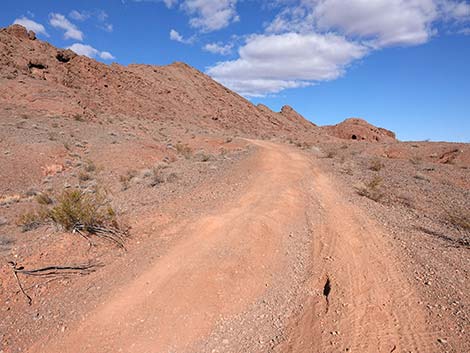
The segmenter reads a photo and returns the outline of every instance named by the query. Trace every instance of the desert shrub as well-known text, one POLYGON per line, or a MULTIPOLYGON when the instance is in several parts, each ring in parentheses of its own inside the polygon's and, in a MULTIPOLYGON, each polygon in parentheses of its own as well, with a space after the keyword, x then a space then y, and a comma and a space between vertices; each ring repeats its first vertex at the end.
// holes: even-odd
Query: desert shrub
POLYGON ((190 159, 192 155, 192 148, 187 145, 183 145, 185 144, 178 143, 175 147, 178 153, 183 156, 187 159, 190 159))
POLYGON ((52 222, 61 227, 67 231, 72 231, 76 230, 85 231, 90 233, 94 233, 96 228, 110 226, 117 227, 115 214, 114 210, 108 204, 103 196, 98 193, 95 194, 85 193, 77 189, 65 190, 58 198, 56 206, 49 210, 48 215, 52 222))
POLYGON ((327 150, 325 157, 328 158, 334 158, 337 154, 337 152, 333 150, 329 150, 328 152, 327 150))
POLYGON ((29 211, 19 216, 17 221, 17 225, 21 227, 23 232, 27 232, 37 228, 43 224, 44 224, 47 218, 47 213, 41 211, 37 212, 33 211, 29 211))
POLYGON ((175 172, 173 172, 169 174, 168 175, 166 179, 167 182, 171 183, 177 181, 179 177, 178 176, 175 172))
POLYGON ((409 159, 409 161, 414 165, 418 165, 422 162, 422 158, 418 156, 414 156, 409 159))
POLYGON ((444 222, 456 229, 464 232, 470 235, 470 211, 467 209, 463 209, 455 206, 449 208, 443 207, 444 215, 444 222))
POLYGON ((158 165, 158 166, 152 169, 152 173, 150 177, 149 186, 154 187, 161 184, 165 182, 165 179, 164 170, 166 167, 162 165, 158 165))
POLYGON ((382 180, 383 179, 378 176, 373 177, 368 183, 356 187, 356 190, 359 195, 364 196, 372 200, 377 202, 381 200, 384 195, 381 185, 382 185, 382 180))
POLYGON ((134 170, 130 170, 124 175, 120 175, 119 180, 121 182, 123 191, 124 190, 127 190, 129 187, 130 181, 137 176, 137 172, 134 170))
POLYGON ((379 171, 384 167, 384 165, 380 159, 377 158, 372 160, 370 165, 369 168, 370 170, 378 172, 379 171))
POLYGON ((86 172, 91 173, 95 171, 96 171, 96 166, 93 161, 89 160, 86 163, 85 168, 84 168, 86 172))
POLYGON ((83 115, 79 114, 75 114, 73 117, 75 121, 83 122, 86 121, 85 117, 83 115))
POLYGON ((91 175, 84 171, 80 171, 78 175, 78 179, 83 182, 93 179, 91 177, 91 175))
POLYGON ((40 204, 41 205, 49 205, 53 203, 53 201, 51 197, 46 193, 40 193, 36 195, 36 202, 40 204))

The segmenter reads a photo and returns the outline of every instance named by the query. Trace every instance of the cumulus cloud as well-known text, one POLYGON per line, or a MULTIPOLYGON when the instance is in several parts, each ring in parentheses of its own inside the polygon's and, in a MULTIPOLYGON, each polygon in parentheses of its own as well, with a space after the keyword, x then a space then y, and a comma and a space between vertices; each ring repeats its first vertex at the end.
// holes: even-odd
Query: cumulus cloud
POLYGON ((194 38, 194 37, 189 38, 185 38, 177 31, 173 29, 171 29, 170 34, 170 39, 184 44, 189 44, 193 42, 194 38))
POLYGON ((79 55, 83 55, 86 56, 90 58, 94 58, 98 57, 104 60, 112 60, 116 58, 110 53, 106 51, 100 51, 93 47, 92 46, 80 43, 75 43, 67 48, 72 50, 79 55))
POLYGON ((191 16, 190 21, 190 25, 195 28, 199 29, 204 32, 209 32, 221 29, 226 27, 231 23, 239 21, 239 17, 236 10, 237 0, 185 0, 181 5, 184 10, 191 16))
POLYGON ((260 96, 270 93, 276 93, 284 89, 311 85, 317 82, 335 79, 342 75, 345 69, 352 61, 362 58, 368 53, 368 49, 362 45, 348 40, 341 36, 329 33, 325 34, 311 33, 303 34, 291 33, 251 36, 239 51, 239 59, 221 62, 208 69, 208 74, 218 81, 227 86, 246 96, 260 96))
POLYGON ((65 31, 64 36, 65 39, 73 39, 81 41, 83 40, 83 32, 79 30, 77 26, 70 22, 64 15, 57 13, 51 13, 49 22, 53 27, 62 29, 65 31))
POLYGON ((206 51, 216 54, 225 55, 229 55, 232 51, 233 46, 232 44, 228 44, 224 45, 219 43, 208 43, 202 48, 206 51))
POLYGON ((36 22, 23 16, 23 17, 15 19, 13 23, 18 24, 24 26, 27 30, 31 30, 37 34, 41 34, 46 36, 47 38, 49 35, 42 24, 36 22))

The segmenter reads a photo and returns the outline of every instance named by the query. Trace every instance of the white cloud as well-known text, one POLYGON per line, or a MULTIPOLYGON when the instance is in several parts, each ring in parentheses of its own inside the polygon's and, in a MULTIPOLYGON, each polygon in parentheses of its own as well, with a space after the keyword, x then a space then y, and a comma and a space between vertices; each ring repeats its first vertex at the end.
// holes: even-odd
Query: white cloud
POLYGON ((170 8, 177 4, 178 2, 178 0, 163 0, 163 1, 168 8, 170 8))
POLYGON ((230 23, 239 21, 239 17, 236 10, 236 6, 237 0, 185 0, 182 5, 182 8, 191 16, 190 21, 190 25, 195 28, 197 28, 204 32, 209 32, 221 29, 227 27, 230 23))
POLYGON ((368 53, 368 49, 363 45, 346 40, 344 37, 332 34, 323 34, 311 33, 307 34, 291 33, 285 33, 276 35, 257 35, 251 36, 239 51, 239 58, 231 61, 220 62, 208 69, 207 73, 223 84, 246 96, 258 96, 270 93, 275 93, 287 88, 301 87, 311 85, 317 82, 335 79, 341 76, 346 68, 352 61, 362 58, 368 53))
POLYGON ((458 20, 459 21, 470 20, 470 5, 465 1, 443 0, 376 0, 372 1, 358 0, 348 0, 346 4, 343 0, 298 0, 283 9, 267 27, 266 31, 272 33, 280 33, 292 31, 304 33, 313 31, 322 32, 328 32, 333 31, 358 40, 367 41, 369 45, 378 48, 390 46, 397 46, 417 45, 427 42, 437 31, 435 24, 440 21, 458 20))
POLYGON ((228 44, 224 45, 219 43, 208 43, 202 48, 206 51, 216 54, 224 55, 228 55, 231 53, 233 46, 232 44, 228 44))
POLYGON ((77 27, 77 26, 70 22, 64 15, 57 13, 50 13, 50 19, 49 23, 54 27, 59 28, 65 30, 64 37, 66 39, 73 39, 83 41, 83 33, 77 27))
POLYGON ((73 10, 69 13, 69 17, 75 20, 80 21, 84 21, 90 18, 91 17, 91 13, 87 11, 83 11, 73 10))
POLYGON ((193 42, 194 38, 194 37, 189 38, 185 38, 177 31, 173 29, 171 29, 170 34, 170 36, 169 34, 171 40, 179 42, 185 44, 190 44, 193 42))
POLYGON ((112 60, 116 58, 110 53, 106 51, 104 51, 99 54, 99 55, 102 59, 107 60, 112 60))
POLYGON ((464 28, 458 31, 460 32, 457 33, 470 36, 470 28, 464 28))
POLYGON ((18 24, 24 26, 27 30, 31 30, 37 34, 42 34, 48 37, 49 35, 42 24, 36 22, 23 16, 23 17, 15 19, 13 23, 18 24))
POLYGON ((79 55, 83 55, 92 58, 100 57, 101 59, 108 60, 112 60, 116 58, 110 53, 106 51, 102 52, 93 47, 92 46, 80 43, 75 43, 67 48, 72 50, 79 55))
POLYGON ((463 1, 458 1, 442 0, 441 5, 441 9, 444 16, 447 20, 452 20, 463 21, 470 20, 470 4, 463 1))
POLYGON ((98 21, 97 27, 107 32, 112 32, 114 28, 112 24, 107 21, 109 16, 105 11, 97 9, 99 10, 85 11, 73 10, 69 13, 68 17, 74 20, 79 21, 85 21, 90 19, 94 19, 97 23, 98 21))

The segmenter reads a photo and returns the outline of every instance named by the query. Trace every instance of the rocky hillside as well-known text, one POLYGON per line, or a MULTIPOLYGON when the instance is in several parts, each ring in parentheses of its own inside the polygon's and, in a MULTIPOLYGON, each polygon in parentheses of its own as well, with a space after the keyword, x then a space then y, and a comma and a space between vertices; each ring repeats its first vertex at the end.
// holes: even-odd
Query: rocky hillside
POLYGON ((58 49, 47 43, 36 39, 35 34, 18 25, 13 25, 0 31, 0 103, 13 109, 22 108, 44 113, 66 116, 80 116, 91 120, 102 119, 109 115, 125 117, 130 115, 143 118, 172 121, 179 123, 190 129, 195 127, 218 131, 223 130, 254 136, 266 135, 284 137, 303 135, 313 136, 317 133, 315 125, 309 122, 290 108, 284 108, 280 114, 267 109, 259 109, 248 101, 214 81, 210 77, 183 63, 176 63, 166 66, 135 65, 123 66, 118 64, 106 65, 86 57, 77 55, 72 51, 58 49))

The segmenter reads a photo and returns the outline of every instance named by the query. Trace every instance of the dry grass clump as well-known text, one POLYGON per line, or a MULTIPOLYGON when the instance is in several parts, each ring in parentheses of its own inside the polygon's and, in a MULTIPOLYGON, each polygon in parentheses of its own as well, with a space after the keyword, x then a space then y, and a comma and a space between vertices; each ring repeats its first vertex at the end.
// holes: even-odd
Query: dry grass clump
POLYGON ((80 171, 78 175, 78 179, 83 182, 91 180, 92 178, 90 174, 84 171, 80 171))
POLYGON ((36 195, 36 202, 41 205, 49 205, 53 203, 53 201, 51 197, 46 193, 40 193, 36 195))
POLYGON ((165 167, 158 166, 154 168, 153 167, 152 172, 150 178, 149 186, 154 187, 165 182, 165 177, 163 172, 164 168, 165 167))
POLYGON ((175 147, 178 153, 183 156, 187 159, 190 159, 192 155, 193 152, 190 146, 184 144, 178 143, 175 147))
POLYGON ((370 170, 378 172, 379 171, 384 167, 384 165, 380 159, 378 158, 372 160, 370 165, 369 168, 370 170))
POLYGON ((35 229, 44 224, 47 218, 47 215, 42 212, 40 212, 28 211, 20 216, 17 221, 17 225, 21 227, 23 232, 27 232, 35 229))
POLYGON ((122 186, 122 190, 127 190, 129 187, 131 180, 137 176, 137 171, 133 170, 129 170, 125 175, 121 175, 119 178, 120 183, 121 181, 122 186))
POLYGON ((330 159, 336 157, 337 153, 335 150, 330 150, 326 152, 325 158, 329 158, 330 159))
POLYGON ((89 173, 92 173, 96 171, 96 166, 93 161, 89 160, 88 160, 85 165, 84 170, 89 173))
POLYGON ((464 209, 453 206, 455 207, 447 208, 443 207, 444 215, 444 222, 457 229, 466 233, 470 236, 470 212, 468 209, 464 209))
POLYGON ((378 176, 374 176, 368 183, 364 185, 360 185, 356 187, 356 190, 359 195, 364 196, 372 200, 377 202, 381 200, 384 195, 383 191, 382 190, 382 178, 378 176))

